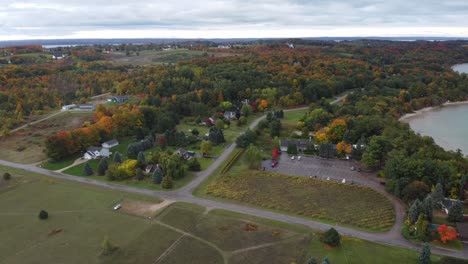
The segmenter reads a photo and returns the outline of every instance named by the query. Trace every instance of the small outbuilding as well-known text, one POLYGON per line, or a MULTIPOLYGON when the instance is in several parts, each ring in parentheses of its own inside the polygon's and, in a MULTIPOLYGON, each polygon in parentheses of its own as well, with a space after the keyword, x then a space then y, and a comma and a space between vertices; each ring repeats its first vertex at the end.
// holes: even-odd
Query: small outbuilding
POLYGON ((112 139, 112 140, 107 141, 103 143, 102 142, 102 146, 103 148, 107 148, 109 149, 118 145, 119 145, 119 143, 116 139, 112 139))

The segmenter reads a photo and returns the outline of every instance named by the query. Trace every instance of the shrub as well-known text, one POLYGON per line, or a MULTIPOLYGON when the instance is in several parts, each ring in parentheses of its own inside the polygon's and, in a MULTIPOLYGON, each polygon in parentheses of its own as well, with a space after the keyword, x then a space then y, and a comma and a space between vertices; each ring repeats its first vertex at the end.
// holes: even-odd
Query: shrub
POLYGON ((188 161, 188 167, 190 171, 199 171, 201 170, 201 166, 198 160, 199 159, 193 158, 192 159, 188 161))
POLYGON ((6 171, 3 175, 3 179, 6 181, 10 180, 11 178, 11 174, 7 172, 6 171))
POLYGON ((173 185, 172 177, 168 176, 165 176, 162 181, 162 188, 166 189, 170 189, 174 186, 173 185))
POLYGON ((136 171, 136 179, 139 180, 139 181, 144 179, 144 177, 143 170, 141 168, 137 168, 136 171))
POLYGON ((105 237, 101 244, 102 250, 101 255, 107 256, 112 254, 112 253, 118 249, 118 247, 114 245, 109 241, 108 237, 105 237))
POLYGON ((39 214, 39 218, 40 220, 44 220, 48 219, 48 214, 45 210, 41 210, 39 214))
POLYGON ((93 175, 94 172, 93 171, 89 163, 90 162, 86 162, 85 166, 83 170, 83 174, 86 176, 90 176, 93 175))
POLYGON ((341 237, 337 231, 333 228, 330 228, 329 230, 324 233, 322 238, 322 242, 330 246, 335 247, 339 246, 341 241, 341 237))

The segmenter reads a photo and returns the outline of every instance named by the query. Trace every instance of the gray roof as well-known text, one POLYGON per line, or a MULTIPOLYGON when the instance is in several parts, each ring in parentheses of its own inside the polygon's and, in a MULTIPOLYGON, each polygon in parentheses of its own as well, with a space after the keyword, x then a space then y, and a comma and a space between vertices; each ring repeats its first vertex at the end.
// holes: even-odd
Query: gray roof
POLYGON ((114 145, 118 145, 119 143, 116 139, 112 139, 112 140, 107 141, 102 144, 114 145))
POLYGON ((307 146, 313 143, 311 142, 313 141, 305 140, 301 140, 290 139, 286 140, 280 140, 280 145, 286 147, 290 144, 288 143, 296 144, 298 146, 307 146))
POLYGON ((96 151, 100 151, 103 149, 101 147, 97 147, 91 146, 92 147, 88 147, 87 151, 93 152, 96 151))

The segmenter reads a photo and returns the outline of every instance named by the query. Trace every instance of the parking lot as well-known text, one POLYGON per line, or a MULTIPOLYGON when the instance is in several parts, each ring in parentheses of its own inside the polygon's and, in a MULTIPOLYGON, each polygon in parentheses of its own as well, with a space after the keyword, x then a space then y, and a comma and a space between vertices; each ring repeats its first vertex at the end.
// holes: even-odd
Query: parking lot
POLYGON ((318 157, 308 157, 302 156, 300 161, 296 156, 294 160, 291 160, 291 156, 285 153, 283 153, 280 157, 277 165, 273 168, 271 165, 271 160, 266 160, 261 164, 266 171, 271 171, 289 175, 297 176, 310 177, 326 180, 330 180, 342 182, 353 184, 365 185, 366 186, 375 187, 379 185, 378 181, 370 177, 364 172, 358 172, 358 164, 354 161, 348 160, 326 159, 318 157), (351 166, 356 169, 352 171, 351 166))

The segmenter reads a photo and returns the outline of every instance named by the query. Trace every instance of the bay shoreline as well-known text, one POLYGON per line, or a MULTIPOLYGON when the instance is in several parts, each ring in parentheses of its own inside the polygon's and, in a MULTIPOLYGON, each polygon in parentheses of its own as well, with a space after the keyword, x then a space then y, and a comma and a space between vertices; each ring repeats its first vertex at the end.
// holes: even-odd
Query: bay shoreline
POLYGON ((419 116, 425 113, 429 112, 449 106, 462 105, 468 105, 468 99, 467 101, 447 102, 441 105, 437 106, 428 107, 417 110, 411 113, 408 113, 404 115, 398 119, 399 121, 406 122, 411 119, 415 117, 419 116))

